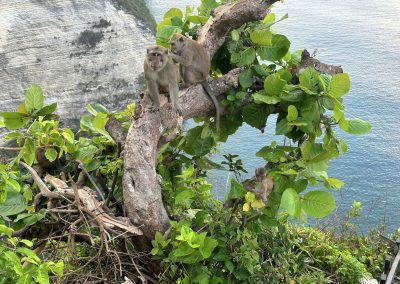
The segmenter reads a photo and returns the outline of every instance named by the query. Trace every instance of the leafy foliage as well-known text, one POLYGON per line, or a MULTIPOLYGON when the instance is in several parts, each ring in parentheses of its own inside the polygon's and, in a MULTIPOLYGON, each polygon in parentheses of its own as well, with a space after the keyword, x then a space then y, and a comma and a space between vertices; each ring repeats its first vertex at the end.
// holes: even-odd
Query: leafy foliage
POLYGON ((53 274, 61 277, 63 274, 64 265, 62 259, 55 264, 53 261, 43 262, 31 248, 34 244, 29 240, 12 237, 13 229, 9 228, 2 224, 0 224, 0 236, 3 236, 0 242, 0 283, 14 283, 18 284, 27 283, 49 284, 49 274, 53 274))
MULTIPOLYGON (((224 44, 213 58, 211 76, 220 76, 237 67, 241 68, 238 89, 228 91, 223 103, 229 114, 221 117, 221 131, 217 136, 215 122, 207 118, 194 118, 195 126, 160 150, 157 159, 157 171, 162 177, 163 200, 172 220, 168 237, 157 233, 153 242, 152 256, 163 267, 160 281, 182 283, 294 283, 354 283, 370 272, 379 272, 377 251, 387 251, 381 244, 368 248, 369 239, 356 235, 352 238, 343 237, 340 241, 330 232, 293 226, 289 222, 293 218, 302 223, 309 217, 322 219, 337 207, 330 190, 339 190, 345 182, 328 175, 329 161, 347 152, 347 143, 336 134, 338 128, 351 134, 360 135, 370 132, 371 125, 363 120, 346 118, 343 98, 350 89, 350 79, 347 73, 332 75, 321 74, 310 67, 297 74, 292 72, 301 60, 301 51, 291 51, 289 39, 272 28, 275 23, 287 19, 287 14, 276 21, 276 14, 270 13, 263 20, 246 24, 230 32, 224 44), (290 141, 289 145, 272 141, 261 146, 255 155, 266 162, 267 176, 273 181, 273 188, 265 200, 256 193, 263 185, 256 180, 250 190, 242 175, 248 173, 237 155, 227 154, 221 165, 210 160, 219 143, 227 141, 244 123, 263 131, 268 120, 275 125, 276 141, 290 141), (223 202, 213 197, 211 184, 206 180, 209 171, 215 169, 233 172, 234 179, 228 176, 226 198, 223 202)), ((44 105, 44 95, 40 86, 31 85, 25 94, 25 99, 16 112, 0 112, 0 127, 20 130, 6 134, 5 140, 14 139, 21 148, 15 158, 0 167, 0 229, 7 237, 1 245, 0 268, 7 272, 10 281, 48 283, 48 273, 62 275, 62 262, 43 262, 33 251, 23 246, 32 247, 29 241, 12 238, 12 231, 45 224, 51 218, 42 204, 34 204, 32 198, 38 191, 28 180, 26 173, 18 167, 20 160, 31 165, 47 166, 47 170, 57 174, 62 170, 75 177, 79 174, 77 167, 83 168, 90 178, 105 182, 104 188, 116 187, 109 196, 116 208, 122 200, 122 160, 119 156, 120 149, 105 128, 108 119, 114 115, 127 130, 134 107, 134 103, 121 112, 110 111, 100 104, 87 105, 88 115, 83 116, 77 134, 68 128, 60 128, 55 111, 58 104, 44 105), (32 264, 25 269, 21 264, 26 261, 32 264)), ((225 1, 202 0, 197 12, 188 6, 185 11, 175 8, 169 9, 157 27, 157 44, 168 47, 172 33, 180 33, 195 38, 199 27, 208 20, 210 12, 225 1)), ((81 247, 76 253, 80 256, 92 255, 97 252, 81 247)), ((358 211, 354 209, 351 216, 356 216, 358 211)))

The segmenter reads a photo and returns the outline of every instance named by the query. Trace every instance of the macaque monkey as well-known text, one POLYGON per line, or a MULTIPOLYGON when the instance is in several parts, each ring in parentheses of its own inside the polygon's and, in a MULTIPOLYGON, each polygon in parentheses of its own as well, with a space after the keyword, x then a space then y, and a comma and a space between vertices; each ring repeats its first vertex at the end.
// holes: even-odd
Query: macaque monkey
POLYGON ((160 107, 159 95, 160 89, 168 89, 171 102, 174 107, 180 114, 181 110, 178 104, 178 96, 179 88, 178 84, 179 80, 179 71, 176 65, 173 61, 167 49, 161 46, 154 45, 147 48, 147 52, 144 63, 144 75, 147 82, 147 91, 149 92, 153 102, 153 108, 157 111, 160 107))
POLYGON ((197 42, 180 34, 174 34, 170 41, 171 49, 172 53, 171 56, 174 61, 180 64, 180 68, 183 79, 184 87, 186 88, 194 84, 201 83, 205 91, 212 101, 216 109, 216 122, 217 132, 219 132, 220 108, 219 104, 206 81, 209 74, 211 63, 210 55, 208 53, 206 49, 197 42))
POLYGON ((255 194, 257 199, 259 199, 263 201, 266 201, 271 193, 273 188, 273 182, 272 178, 268 175, 267 174, 267 170, 264 168, 257 168, 255 172, 256 188, 255 187, 254 192, 255 194))

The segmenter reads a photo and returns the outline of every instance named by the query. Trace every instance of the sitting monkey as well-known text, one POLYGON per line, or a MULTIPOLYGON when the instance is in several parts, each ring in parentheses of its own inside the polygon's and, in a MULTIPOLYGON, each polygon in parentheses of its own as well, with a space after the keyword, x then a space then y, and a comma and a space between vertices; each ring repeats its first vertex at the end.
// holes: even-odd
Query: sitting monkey
POLYGON ((167 49, 161 46, 154 45, 147 48, 147 53, 144 62, 144 75, 147 82, 147 90, 150 94, 153 102, 153 108, 157 110, 160 108, 159 93, 160 88, 164 88, 168 89, 172 105, 180 114, 181 112, 178 102, 178 96, 179 88, 178 84, 179 80, 179 71, 176 65, 173 61, 167 49))
POLYGON ((216 109, 216 123, 217 131, 219 134, 220 107, 217 100, 206 81, 210 71, 211 61, 209 54, 205 48, 197 42, 180 34, 174 34, 170 41, 171 49, 172 53, 171 56, 174 61, 180 64, 181 74, 183 77, 184 87, 186 88, 193 84, 201 83, 205 91, 212 101, 216 109))

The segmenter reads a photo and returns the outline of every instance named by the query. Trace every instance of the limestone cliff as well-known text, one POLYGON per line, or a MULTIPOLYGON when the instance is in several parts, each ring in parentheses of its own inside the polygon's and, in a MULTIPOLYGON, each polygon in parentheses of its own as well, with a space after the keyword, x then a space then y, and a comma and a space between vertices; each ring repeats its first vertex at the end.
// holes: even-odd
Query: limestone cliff
POLYGON ((0 111, 14 110, 23 98, 24 91, 32 82, 41 85, 45 91, 46 103, 59 102, 58 114, 65 120, 80 118, 85 111, 86 103, 99 102, 112 109, 121 107, 131 101, 142 86, 141 81, 142 65, 146 46, 153 43, 152 19, 147 23, 143 21, 144 17, 143 12, 135 10, 143 0, 0 0, 0 111), (140 20, 135 14, 141 13, 140 20))

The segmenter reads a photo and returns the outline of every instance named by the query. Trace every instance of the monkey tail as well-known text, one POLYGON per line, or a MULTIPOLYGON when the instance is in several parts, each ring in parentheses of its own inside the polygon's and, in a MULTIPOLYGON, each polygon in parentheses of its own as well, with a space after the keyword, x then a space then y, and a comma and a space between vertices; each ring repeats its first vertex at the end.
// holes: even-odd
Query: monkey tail
POLYGON ((219 136, 220 130, 220 119, 221 109, 219 105, 219 103, 215 96, 214 96, 212 91, 210 87, 207 82, 208 81, 202 81, 201 84, 203 88, 212 101, 215 107, 216 111, 216 125, 217 133, 219 136))

